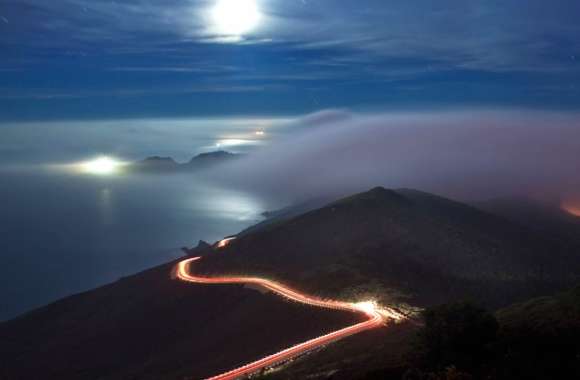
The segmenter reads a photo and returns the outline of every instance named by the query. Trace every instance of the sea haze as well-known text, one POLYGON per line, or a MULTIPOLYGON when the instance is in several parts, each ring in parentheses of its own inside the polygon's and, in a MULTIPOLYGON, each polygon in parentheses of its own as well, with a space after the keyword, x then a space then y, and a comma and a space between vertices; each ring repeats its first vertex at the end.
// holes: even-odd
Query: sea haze
POLYGON ((265 208, 259 201, 243 191, 229 190, 204 180, 199 173, 184 175, 141 176, 121 174, 98 176, 72 170, 76 164, 104 156, 127 162, 139 161, 149 156, 170 156, 183 164, 197 154, 221 149, 236 153, 243 153, 262 143, 255 130, 280 124, 279 120, 247 118, 243 119, 214 119, 161 119, 25 122, 1 123, 0 158, 0 320, 5 320, 62 297, 116 280, 120 277, 166 262, 180 255, 180 247, 195 245, 199 239, 211 241, 236 232, 254 223, 265 208))
POLYGON ((179 247, 195 245, 199 239, 212 241, 236 232, 258 221, 263 208, 259 201, 244 193, 222 189, 205 182, 194 174, 158 176, 122 176, 100 177, 41 170, 12 171, 0 172, 0 227, 2 238, 0 242, 0 320, 5 320, 62 297, 113 281, 119 278, 170 260, 182 255, 179 247))

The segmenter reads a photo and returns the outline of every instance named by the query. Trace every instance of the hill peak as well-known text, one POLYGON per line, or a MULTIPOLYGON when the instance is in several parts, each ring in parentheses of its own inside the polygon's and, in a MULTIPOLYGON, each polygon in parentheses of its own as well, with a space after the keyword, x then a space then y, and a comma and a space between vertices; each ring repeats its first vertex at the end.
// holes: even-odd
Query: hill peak
POLYGON ((340 204, 357 203, 361 202, 366 203, 380 203, 399 204, 401 205, 410 203, 410 200, 403 195, 394 190, 378 186, 368 191, 356 194, 352 196, 343 199, 336 202, 336 204, 340 204))
POLYGON ((401 197, 400 193, 399 195, 395 190, 385 188, 381 186, 378 186, 373 188, 365 193, 361 194, 366 194, 370 196, 377 197, 401 197))

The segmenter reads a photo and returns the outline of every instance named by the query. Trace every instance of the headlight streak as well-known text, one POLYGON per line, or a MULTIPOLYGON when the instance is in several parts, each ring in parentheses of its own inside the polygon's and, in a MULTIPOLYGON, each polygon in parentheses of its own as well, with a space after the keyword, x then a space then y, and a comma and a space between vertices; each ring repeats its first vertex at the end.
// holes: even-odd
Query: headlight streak
MULTIPOLYGON (((240 277, 228 276, 211 278, 192 275, 188 272, 192 264, 202 259, 200 256, 179 262, 175 269, 175 274, 178 279, 187 282, 199 284, 250 284, 259 286, 269 290, 287 299, 315 307, 353 312, 366 315, 368 320, 318 337, 296 345, 243 366, 210 378, 207 380, 231 380, 250 375, 263 369, 277 365, 325 345, 359 333, 386 325, 390 321, 401 321, 408 318, 394 309, 379 306, 376 302, 372 301, 353 303, 331 300, 325 300, 303 294, 274 281, 255 277, 240 277)), ((228 238, 217 243, 217 248, 223 248, 236 238, 228 238)))
POLYGON ((224 248, 229 245, 232 241, 236 239, 235 237, 229 237, 231 238, 226 238, 221 240, 216 244, 217 248, 224 248))

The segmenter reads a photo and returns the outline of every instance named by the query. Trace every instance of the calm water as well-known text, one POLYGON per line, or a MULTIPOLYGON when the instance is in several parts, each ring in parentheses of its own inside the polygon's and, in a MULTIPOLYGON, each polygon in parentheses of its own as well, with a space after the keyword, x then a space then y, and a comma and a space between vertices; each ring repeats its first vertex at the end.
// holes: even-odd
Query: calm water
POLYGON ((126 178, 81 176, 50 172, 11 173, 0 173, 0 320, 4 320, 62 297, 116 280, 121 277, 181 256, 180 247, 196 245, 199 239, 214 241, 226 235, 235 233, 259 220, 265 206, 252 196, 215 187, 192 175, 185 176, 141 177, 126 178))

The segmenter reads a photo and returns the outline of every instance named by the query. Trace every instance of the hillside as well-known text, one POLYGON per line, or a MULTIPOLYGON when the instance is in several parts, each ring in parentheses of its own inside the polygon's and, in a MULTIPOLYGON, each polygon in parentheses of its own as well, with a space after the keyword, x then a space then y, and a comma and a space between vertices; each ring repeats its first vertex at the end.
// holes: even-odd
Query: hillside
POLYGON ((199 379, 222 372, 326 332, 354 323, 359 318, 349 313, 323 310, 287 302, 279 297, 238 286, 206 286, 183 283, 170 278, 173 262, 88 292, 67 298, 0 325, 0 379, 184 379, 199 379))
MULTIPOLYGON (((579 261, 566 245, 552 238, 544 238, 521 225, 466 205, 419 191, 376 188, 303 213, 285 210, 270 222, 246 231, 224 248, 217 251, 204 243, 187 253, 205 256, 196 266, 196 271, 208 274, 251 274, 276 279, 310 294, 355 301, 374 299, 405 310, 469 298, 494 308, 563 288, 576 280, 579 261)), ((276 296, 234 285, 214 286, 188 284, 170 279, 172 262, 100 288, 62 300, 0 325, 0 379, 27 379, 40 377, 50 379, 167 379, 200 378, 226 370, 320 334, 354 322, 358 318, 347 313, 322 310, 287 302, 276 296)), ((332 372, 335 379, 350 379, 364 376, 367 370, 389 367, 400 376, 402 360, 417 326, 406 324, 361 334, 332 345, 320 352, 297 360, 288 371, 301 378, 317 373, 320 379, 332 372)))
POLYGON ((504 378, 524 378, 535 379, 558 378, 580 378, 580 285, 570 290, 556 295, 537 298, 513 305, 496 312, 496 317, 500 325, 498 333, 498 347, 502 361, 500 366, 505 374, 504 378))
POLYGON ((126 166, 124 170, 130 173, 151 174, 168 174, 194 172, 210 169, 240 157, 240 155, 224 151, 214 151, 216 152, 203 153, 195 156, 189 161, 185 163, 179 163, 170 157, 153 156, 126 166))
POLYGON ((497 307, 538 295, 545 294, 573 283, 578 273, 579 259, 560 242, 545 238, 520 225, 469 206, 419 191, 376 189, 337 201, 326 206, 298 216, 277 220, 244 234, 227 248, 227 254, 216 256, 202 263, 201 268, 209 272, 268 274, 312 292, 334 297, 355 298, 372 295, 387 303, 405 302, 422 306, 440 303, 461 298, 471 298, 492 307, 497 307))
POLYGON ((510 220, 523 225, 534 230, 538 233, 560 240, 576 251, 580 253, 580 218, 562 210, 560 202, 551 202, 543 201, 522 197, 511 197, 509 198, 499 198, 477 203, 473 205, 482 210, 502 216, 510 220))

